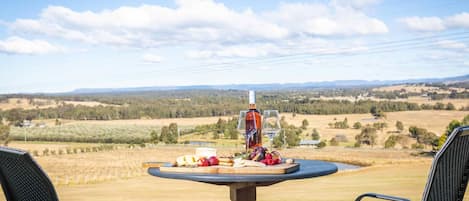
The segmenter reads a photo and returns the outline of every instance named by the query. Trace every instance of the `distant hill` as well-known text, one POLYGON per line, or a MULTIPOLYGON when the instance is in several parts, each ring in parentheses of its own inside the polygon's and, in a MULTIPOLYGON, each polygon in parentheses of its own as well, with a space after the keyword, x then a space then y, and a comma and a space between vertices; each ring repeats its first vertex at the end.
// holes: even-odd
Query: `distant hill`
POLYGON ((157 91, 180 90, 208 89, 229 90, 244 90, 248 89, 257 90, 291 90, 296 89, 319 88, 340 88, 363 87, 383 86, 388 85, 403 84, 426 83, 444 83, 469 82, 469 74, 467 75, 459 76, 455 77, 439 78, 410 79, 406 80, 375 80, 371 81, 361 80, 346 80, 330 81, 318 82, 296 83, 290 83, 282 84, 278 83, 262 84, 242 84, 220 85, 203 85, 181 86, 164 86, 144 87, 122 88, 87 88, 77 89, 68 93, 69 94, 79 94, 102 93, 116 93, 139 92, 157 91))

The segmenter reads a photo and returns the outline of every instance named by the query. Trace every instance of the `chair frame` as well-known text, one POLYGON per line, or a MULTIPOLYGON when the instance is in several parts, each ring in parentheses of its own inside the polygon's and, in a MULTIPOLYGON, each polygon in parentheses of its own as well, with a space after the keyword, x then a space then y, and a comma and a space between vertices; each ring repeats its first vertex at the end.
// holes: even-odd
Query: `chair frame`
MULTIPOLYGON (((439 152, 438 151, 433 160, 428 179, 425 187, 423 196, 421 201, 427 201, 429 196, 431 187, 433 184, 433 180, 437 170, 438 162, 447 149, 450 147, 454 140, 458 137, 465 136, 469 136, 469 126, 459 127, 454 129, 447 139, 445 143, 439 152)), ((386 200, 397 201, 410 201, 409 199, 398 197, 379 194, 373 193, 366 193, 357 197, 354 201, 361 201, 363 198, 368 197, 386 200)), ((466 177, 464 186, 460 186, 465 190, 467 186, 467 182, 469 175, 463 175, 466 177)), ((464 196, 464 191, 461 195, 464 196)))
MULTIPOLYGON (((34 172, 34 176, 38 177, 42 182, 42 184, 46 186, 49 192, 47 192, 50 196, 50 201, 59 201, 58 197, 54 187, 51 181, 45 172, 26 151, 10 148, 0 146, 0 152, 1 152, 19 160, 21 160, 28 164, 33 172, 34 172)), ((3 171, 0 163, 0 182, 7 201, 17 201, 18 199, 8 181, 8 176, 3 171)), ((1 157, 0 160, 1 162, 1 157)))

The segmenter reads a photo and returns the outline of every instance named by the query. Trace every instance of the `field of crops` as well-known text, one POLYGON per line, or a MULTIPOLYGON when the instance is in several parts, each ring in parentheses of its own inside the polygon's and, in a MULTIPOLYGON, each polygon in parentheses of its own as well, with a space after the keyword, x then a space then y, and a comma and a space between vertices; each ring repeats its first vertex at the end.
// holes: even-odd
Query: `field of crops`
POLYGON ((103 143, 108 143, 115 142, 113 143, 130 142, 135 141, 135 143, 139 143, 141 141, 150 139, 150 133, 153 131, 159 132, 161 126, 143 125, 100 125, 81 123, 79 124, 67 124, 59 126, 50 126, 42 128, 38 127, 24 128, 12 127, 11 132, 11 136, 16 140, 25 140, 44 141, 86 142, 103 143))

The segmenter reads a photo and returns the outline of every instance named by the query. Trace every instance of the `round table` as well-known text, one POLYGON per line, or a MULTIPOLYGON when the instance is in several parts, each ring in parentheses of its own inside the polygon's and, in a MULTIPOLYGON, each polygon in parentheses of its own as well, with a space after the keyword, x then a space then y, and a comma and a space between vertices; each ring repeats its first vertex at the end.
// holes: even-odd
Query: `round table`
POLYGON ((188 180, 212 184, 219 185, 225 185, 230 187, 230 199, 233 201, 256 201, 256 186, 269 186, 283 181, 297 179, 302 179, 322 176, 331 174, 337 172, 337 166, 332 163, 316 160, 296 160, 296 162, 300 164, 299 170, 293 173, 276 175, 251 175, 229 174, 198 174, 178 173, 160 172, 158 168, 149 168, 148 173, 153 176, 165 178, 188 180))

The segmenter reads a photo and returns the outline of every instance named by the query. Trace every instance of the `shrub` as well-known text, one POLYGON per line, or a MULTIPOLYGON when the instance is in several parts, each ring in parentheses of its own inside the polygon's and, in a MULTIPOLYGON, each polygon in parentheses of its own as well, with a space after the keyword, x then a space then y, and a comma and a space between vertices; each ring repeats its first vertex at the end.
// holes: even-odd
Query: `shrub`
POLYGON ((323 148, 327 146, 325 145, 327 145, 325 141, 324 140, 320 142, 317 146, 317 148, 323 148))
POLYGON ((401 138, 400 136, 396 135, 392 135, 390 136, 389 136, 385 142, 385 146, 383 147, 388 148, 394 148, 397 143, 401 138))
POLYGON ((355 122, 353 125, 353 128, 356 129, 360 129, 362 126, 363 125, 359 122, 355 122))
POLYGON ((47 148, 43 150, 43 156, 48 156, 49 154, 49 149, 47 148))
POLYGON ((414 149, 423 149, 424 147, 424 145, 419 143, 415 143, 411 145, 411 148, 414 149))
POLYGON ((319 140, 320 138, 320 136, 316 128, 314 128, 312 134, 311 133, 312 140, 319 140))
POLYGON ((339 143, 334 136, 332 139, 331 137, 331 140, 329 142, 330 146, 338 146, 339 144, 339 143))

